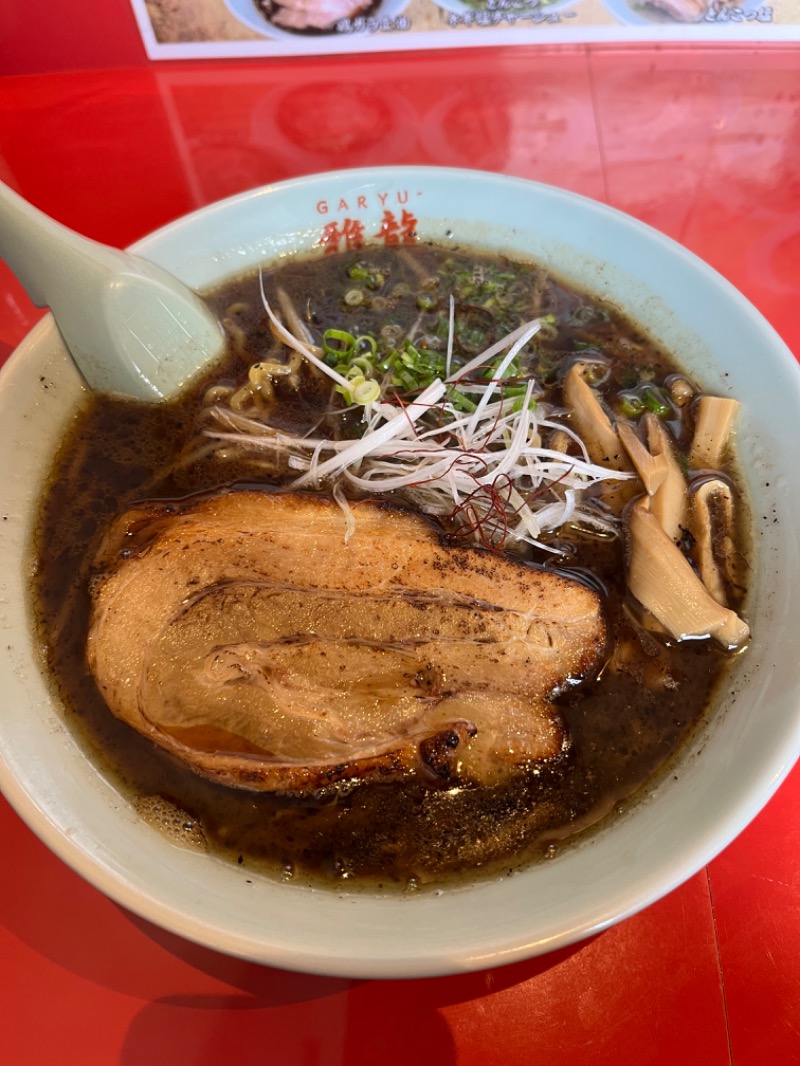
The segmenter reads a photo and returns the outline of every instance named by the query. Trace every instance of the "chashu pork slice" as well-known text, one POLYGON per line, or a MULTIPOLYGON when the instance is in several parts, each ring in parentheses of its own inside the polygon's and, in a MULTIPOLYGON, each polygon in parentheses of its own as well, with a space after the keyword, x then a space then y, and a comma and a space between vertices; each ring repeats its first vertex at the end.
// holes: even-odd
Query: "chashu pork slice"
POLYGON ((316 790, 341 780, 420 773, 432 783, 497 782, 519 765, 560 756, 568 743, 551 697, 598 669, 607 639, 599 595, 578 582, 478 549, 447 546, 433 525, 419 515, 368 501, 352 503, 356 532, 345 542, 346 518, 337 504, 320 497, 247 490, 221 493, 180 505, 156 504, 131 510, 119 517, 107 533, 98 556, 88 646, 88 661, 110 711, 202 774, 229 786, 283 792, 316 790))

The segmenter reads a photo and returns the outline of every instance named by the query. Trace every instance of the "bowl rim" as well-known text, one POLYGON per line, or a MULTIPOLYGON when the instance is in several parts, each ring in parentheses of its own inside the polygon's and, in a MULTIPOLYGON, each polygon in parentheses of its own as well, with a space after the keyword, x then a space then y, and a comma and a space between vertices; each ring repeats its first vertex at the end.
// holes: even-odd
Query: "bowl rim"
MULTIPOLYGON (((340 944, 294 948, 289 944, 264 943, 264 937, 217 926, 205 914, 186 914, 186 907, 144 884, 127 881, 117 859, 89 841, 79 827, 67 834, 56 808, 58 796, 32 795, 0 747, 0 787, 19 815, 56 855, 108 896, 140 916, 191 941, 236 956, 289 969, 348 977, 421 977, 460 972, 508 963, 564 947, 597 933, 656 901, 702 868, 739 834, 773 795, 800 755, 800 715, 786 721, 774 750, 763 754, 759 769, 746 790, 728 805, 725 821, 705 822, 690 846, 682 847, 680 861, 664 856, 656 841, 630 843, 630 867, 639 871, 636 891, 619 888, 589 915, 567 912, 546 937, 532 938, 531 928, 503 931, 491 945, 477 936, 460 951, 440 952, 435 942, 422 951, 417 940, 395 944, 393 954, 379 938, 342 954, 340 944)), ((718 273, 679 244, 636 219, 602 203, 552 186, 484 171, 437 167, 404 167, 399 170, 406 180, 457 182, 486 191, 487 182, 498 190, 536 196, 548 204, 593 217, 637 236, 716 290, 722 301, 760 337, 790 383, 800 412, 800 373, 793 356, 760 314, 718 273)), ((159 259, 164 249, 200 222, 220 218, 280 193, 340 184, 379 183, 398 178, 396 166, 348 169, 296 178, 248 190, 182 216, 134 243, 130 250, 159 259)), ((425 928, 436 929, 437 898, 432 892, 409 898, 374 899, 366 894, 321 893, 305 892, 306 915, 316 911, 331 919, 357 904, 376 921, 401 915, 400 937, 419 919, 425 928)), ((49 315, 25 337, 0 374, 0 409, 10 385, 35 374, 34 361, 58 338, 49 315)), ((479 915, 486 900, 496 901, 497 882, 481 883, 443 893, 473 902, 467 912, 479 915)), ((796 703, 800 684, 800 669, 793 663, 794 675, 785 698, 796 703)), ((580 844, 584 854, 597 853, 601 835, 580 844)), ((125 823, 125 841, 134 846, 138 838, 134 829, 125 823)), ((568 852, 551 865, 536 870, 554 870, 568 858, 568 852)), ((197 867, 196 856, 184 855, 186 869, 197 867)), ((653 809, 648 795, 637 810, 653 809)), ((767 689, 770 679, 762 677, 758 682, 767 689)), ((303 893, 301 886, 279 886, 303 893)), ((709 736, 722 724, 713 721, 709 736)), ((65 726, 57 741, 65 743, 65 726)))

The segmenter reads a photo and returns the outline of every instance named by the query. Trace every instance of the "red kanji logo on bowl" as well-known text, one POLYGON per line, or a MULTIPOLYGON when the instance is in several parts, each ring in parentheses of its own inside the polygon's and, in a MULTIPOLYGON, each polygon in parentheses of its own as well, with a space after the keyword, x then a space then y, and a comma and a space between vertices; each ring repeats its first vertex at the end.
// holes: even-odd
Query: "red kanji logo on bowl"
POLYGON ((344 241, 344 250, 354 250, 362 248, 364 233, 364 224, 358 220, 347 218, 340 223, 332 222, 325 226, 319 243, 323 245, 325 253, 334 253, 340 250, 340 246, 344 241))
POLYGON ((393 211, 388 210, 384 211, 379 231, 374 236, 382 239, 386 245, 395 245, 401 243, 413 243, 416 237, 417 218, 410 212, 403 209, 399 223, 393 211))
POLYGON ((325 223, 318 243, 325 253, 357 250, 363 247, 367 235, 374 240, 382 241, 386 245, 412 244, 417 240, 418 218, 405 206, 409 201, 409 190, 396 190, 393 195, 396 205, 393 210, 387 204, 390 195, 389 191, 376 193, 373 200, 373 195, 359 194, 354 197, 334 199, 322 199, 316 202, 316 213, 323 215, 336 212, 339 216, 338 220, 325 223), (361 211, 368 212, 379 207, 382 212, 377 232, 365 234, 366 222, 351 215, 361 211))

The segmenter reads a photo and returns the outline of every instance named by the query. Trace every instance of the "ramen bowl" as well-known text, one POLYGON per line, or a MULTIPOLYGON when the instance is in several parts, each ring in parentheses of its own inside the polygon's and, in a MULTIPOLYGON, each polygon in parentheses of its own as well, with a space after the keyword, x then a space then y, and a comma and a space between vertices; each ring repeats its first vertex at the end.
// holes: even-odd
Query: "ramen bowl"
POLYGON ((736 440, 758 530, 754 538, 753 577, 744 610, 753 634, 749 649, 736 659, 712 714, 671 766, 605 826, 552 858, 508 875, 413 893, 385 893, 286 883, 179 843, 153 828, 73 734, 41 662, 33 627, 29 573, 37 508, 56 450, 86 393, 49 316, 22 343, 0 375, 0 421, 6 478, 0 581, 2 622, 0 786, 21 817, 60 858, 113 900, 156 925, 213 949, 264 964, 322 974, 364 977, 417 977, 481 969, 548 952, 599 932, 652 903, 693 875, 729 844, 766 803, 792 767, 800 749, 800 662, 795 646, 800 610, 800 505, 795 458, 785 446, 800 419, 800 373, 790 352, 760 315, 722 277, 674 242, 617 211, 552 187, 478 172, 394 167, 323 174, 247 192, 188 215, 138 243, 134 248, 202 291, 278 257, 356 243, 360 236, 401 234, 534 258, 566 280, 616 304, 667 348, 701 386, 742 399, 736 440))

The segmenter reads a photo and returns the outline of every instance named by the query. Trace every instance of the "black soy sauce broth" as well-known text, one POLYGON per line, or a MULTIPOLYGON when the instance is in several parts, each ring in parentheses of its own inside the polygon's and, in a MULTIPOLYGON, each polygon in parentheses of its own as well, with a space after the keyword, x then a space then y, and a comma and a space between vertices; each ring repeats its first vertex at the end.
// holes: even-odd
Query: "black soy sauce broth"
MULTIPOLYGON (((727 659, 706 641, 657 649, 657 658, 642 657, 626 670, 605 671, 599 681, 584 684, 558 703, 573 745, 559 762, 527 769, 501 787, 435 791, 415 781, 341 788, 323 796, 289 799, 225 788, 204 780, 112 716, 100 697, 85 663, 91 560, 104 527, 116 513, 142 498, 173 499, 243 481, 272 490, 282 479, 280 470, 267 480, 246 462, 227 466, 211 456, 175 470, 174 457, 196 433, 207 388, 214 382, 241 383, 249 367, 274 347, 259 299, 257 278, 228 285, 208 298, 226 324, 231 340, 227 361, 179 403, 144 405, 98 397, 78 416, 57 460, 42 506, 36 549, 35 589, 41 643, 67 718, 93 758, 111 773, 146 817, 179 838, 223 852, 239 863, 281 876, 380 887, 447 881, 505 872, 552 852, 561 842, 602 821, 666 766, 709 709, 727 659), (654 662, 671 681, 656 693, 644 682, 654 662)), ((545 351, 540 371, 551 380, 558 401, 558 361, 587 350, 587 336, 613 360, 613 373, 624 384, 633 362, 660 381, 677 367, 637 329, 609 306, 586 328, 591 300, 554 281, 537 267, 500 262, 502 270, 519 271, 526 292, 524 314, 501 311, 503 331, 536 314, 553 314, 559 323, 558 336, 545 351)), ((310 321, 361 332, 379 331, 388 309, 342 308, 342 291, 348 287, 347 269, 363 252, 291 262, 265 275, 266 290, 273 303, 278 280, 310 321)), ((622 607, 622 542, 577 536, 567 566, 592 570, 605 586, 609 623, 616 640, 637 640, 622 607)), ((403 250, 373 249, 369 255, 386 279, 377 296, 400 283, 416 284, 461 253, 420 246, 403 250)), ((277 411, 283 424, 296 429, 324 418, 329 392, 314 377, 301 392, 288 394, 277 411)), ((497 269, 498 260, 462 253, 481 270, 497 269)), ((420 313, 410 298, 406 315, 420 313)))

